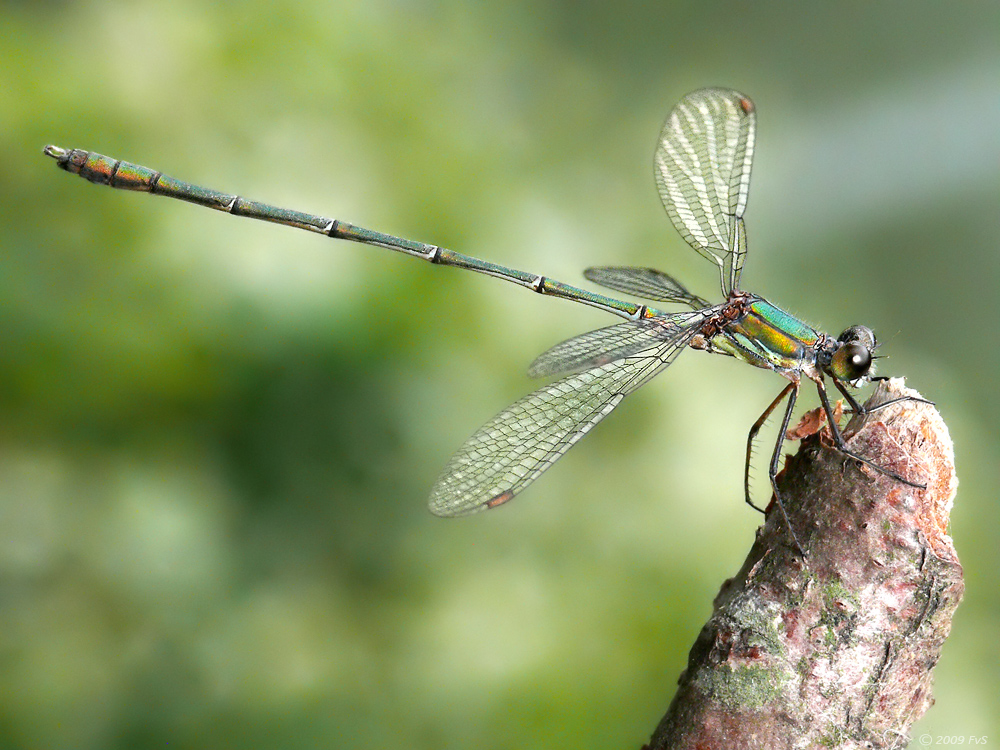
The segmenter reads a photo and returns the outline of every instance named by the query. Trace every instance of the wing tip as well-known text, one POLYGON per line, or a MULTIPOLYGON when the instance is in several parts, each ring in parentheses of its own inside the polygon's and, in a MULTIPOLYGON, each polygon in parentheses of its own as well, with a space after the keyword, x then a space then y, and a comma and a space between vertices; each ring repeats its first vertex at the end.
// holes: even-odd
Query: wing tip
POLYGON ((491 509, 506 503, 513 498, 515 493, 509 490, 495 496, 483 504, 484 509, 491 509))
POLYGON ((497 507, 506 503, 514 497, 516 493, 512 490, 508 490, 482 502, 471 506, 450 504, 435 497, 431 498, 428 503, 428 509, 435 516, 444 518, 465 516, 497 507))

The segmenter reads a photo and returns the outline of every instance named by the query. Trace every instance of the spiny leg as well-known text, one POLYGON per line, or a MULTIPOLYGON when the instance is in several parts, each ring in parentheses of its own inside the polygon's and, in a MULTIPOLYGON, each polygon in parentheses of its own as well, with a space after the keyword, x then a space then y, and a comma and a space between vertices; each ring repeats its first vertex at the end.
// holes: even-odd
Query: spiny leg
MULTIPOLYGON (((920 403, 924 403, 934 406, 933 402, 919 397, 907 395, 896 397, 871 407, 866 407, 859 403, 855 397, 849 392, 843 382, 834 378, 834 383, 842 395, 848 400, 852 413, 866 415, 882 409, 893 404, 906 401, 914 401, 920 403)), ((872 381, 887 380, 890 378, 884 377, 874 377, 872 381)))
POLYGON ((751 427, 748 435, 746 455, 744 483, 745 491, 745 501, 749 506, 762 513, 766 513, 766 510, 759 507, 752 501, 750 493, 750 469, 752 458, 753 442, 763 425, 777 406, 792 390, 797 388, 797 383, 791 381, 778 395, 764 411, 751 427))
POLYGON ((777 486, 776 477, 781 456, 781 452, 798 394, 798 382, 792 382, 782 393, 788 392, 788 404, 781 424, 776 443, 769 467, 768 475, 773 491, 775 500, 785 521, 790 536, 796 549, 804 559, 806 555, 795 533, 782 500, 780 492, 777 486))
MULTIPOLYGON (((834 417, 830 402, 822 379, 817 379, 816 384, 820 399, 827 416, 836 447, 841 453, 862 463, 889 477, 909 486, 921 489, 926 489, 926 484, 911 481, 892 471, 848 449, 838 424, 834 417)), ((847 392, 839 381, 834 380, 839 390, 847 397, 856 413, 864 415, 869 414, 893 403, 909 400, 923 401, 920 399, 906 396, 897 398, 868 409, 862 406, 847 392)))

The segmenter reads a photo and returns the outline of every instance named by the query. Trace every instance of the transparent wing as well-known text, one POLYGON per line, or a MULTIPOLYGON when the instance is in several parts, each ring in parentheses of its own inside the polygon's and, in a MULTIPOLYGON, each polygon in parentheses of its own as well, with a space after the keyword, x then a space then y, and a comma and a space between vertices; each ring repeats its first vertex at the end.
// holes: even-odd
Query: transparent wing
POLYGON ((528 373, 530 377, 539 377, 589 369, 630 356, 653 346, 658 342, 672 339, 691 326, 700 325, 714 312, 715 307, 693 313, 680 313, 659 316, 638 321, 631 321, 588 332, 561 342, 537 357, 529 367, 528 373))
POLYGON ((609 267, 590 267, 584 271, 585 278, 599 285, 646 299, 658 301, 678 302, 686 304, 695 309, 701 309, 710 306, 707 301, 691 293, 677 280, 665 273, 651 268, 623 267, 609 267))
POLYGON ((620 403, 622 399, 670 364, 700 328, 693 325, 681 329, 672 340, 660 342, 647 352, 574 374, 541 388, 518 401, 492 419, 473 435, 450 460, 432 490, 429 502, 430 510, 438 516, 459 516, 495 507, 508 501, 538 477, 620 403))
POLYGON ((663 127, 655 156, 655 176, 662 201, 676 229, 695 250, 719 266, 724 295, 737 288, 746 251, 746 240, 741 220, 746 208, 755 138, 756 117, 753 102, 740 92, 723 89, 702 89, 688 95, 674 108, 663 127))
POLYGON ((733 227, 733 238, 731 242, 732 252, 729 259, 729 290, 738 288, 743 265, 747 251, 747 239, 744 221, 742 217, 736 217, 733 227))

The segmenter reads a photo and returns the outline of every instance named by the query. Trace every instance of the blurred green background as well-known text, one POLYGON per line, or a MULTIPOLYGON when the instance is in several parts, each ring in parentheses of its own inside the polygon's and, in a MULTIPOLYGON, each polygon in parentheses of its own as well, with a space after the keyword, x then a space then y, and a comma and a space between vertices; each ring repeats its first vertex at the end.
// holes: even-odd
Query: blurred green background
POLYGON ((681 241, 661 209, 650 170, 655 140, 667 112, 684 93, 709 84, 740 88, 758 103, 758 149, 747 219, 751 251, 743 284, 832 334, 857 321, 874 327, 882 344, 882 372, 899 375, 938 404, 954 436, 961 484, 952 523, 969 588, 936 673, 936 704, 914 733, 1000 738, 999 398, 996 322, 1000 313, 1000 3, 793 3, 406 2, 322 3, 88 2, 0 3, 1 346, 0 370, 0 748, 638 748, 658 722, 720 583, 739 568, 761 519, 741 502, 742 453, 747 428, 784 382, 772 374, 692 352, 632 398, 508 508, 469 519, 442 521, 426 512, 425 495, 452 451, 482 422, 537 385, 523 374, 533 357, 555 342, 616 319, 472 274, 160 199, 98 189, 60 172, 40 152, 45 143, 98 150, 210 186, 434 243, 575 284, 588 264, 658 266, 714 299, 716 273, 681 241))

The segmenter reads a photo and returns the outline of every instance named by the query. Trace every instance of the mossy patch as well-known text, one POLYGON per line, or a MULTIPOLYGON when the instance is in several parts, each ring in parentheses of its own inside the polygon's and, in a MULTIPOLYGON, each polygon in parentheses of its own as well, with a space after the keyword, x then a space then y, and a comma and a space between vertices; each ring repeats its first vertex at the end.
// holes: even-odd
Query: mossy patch
POLYGON ((701 671, 695 681, 695 686, 726 707, 742 711, 758 708, 779 699, 781 695, 781 677, 780 670, 757 665, 740 666, 735 668, 728 665, 721 665, 715 669, 701 671))

